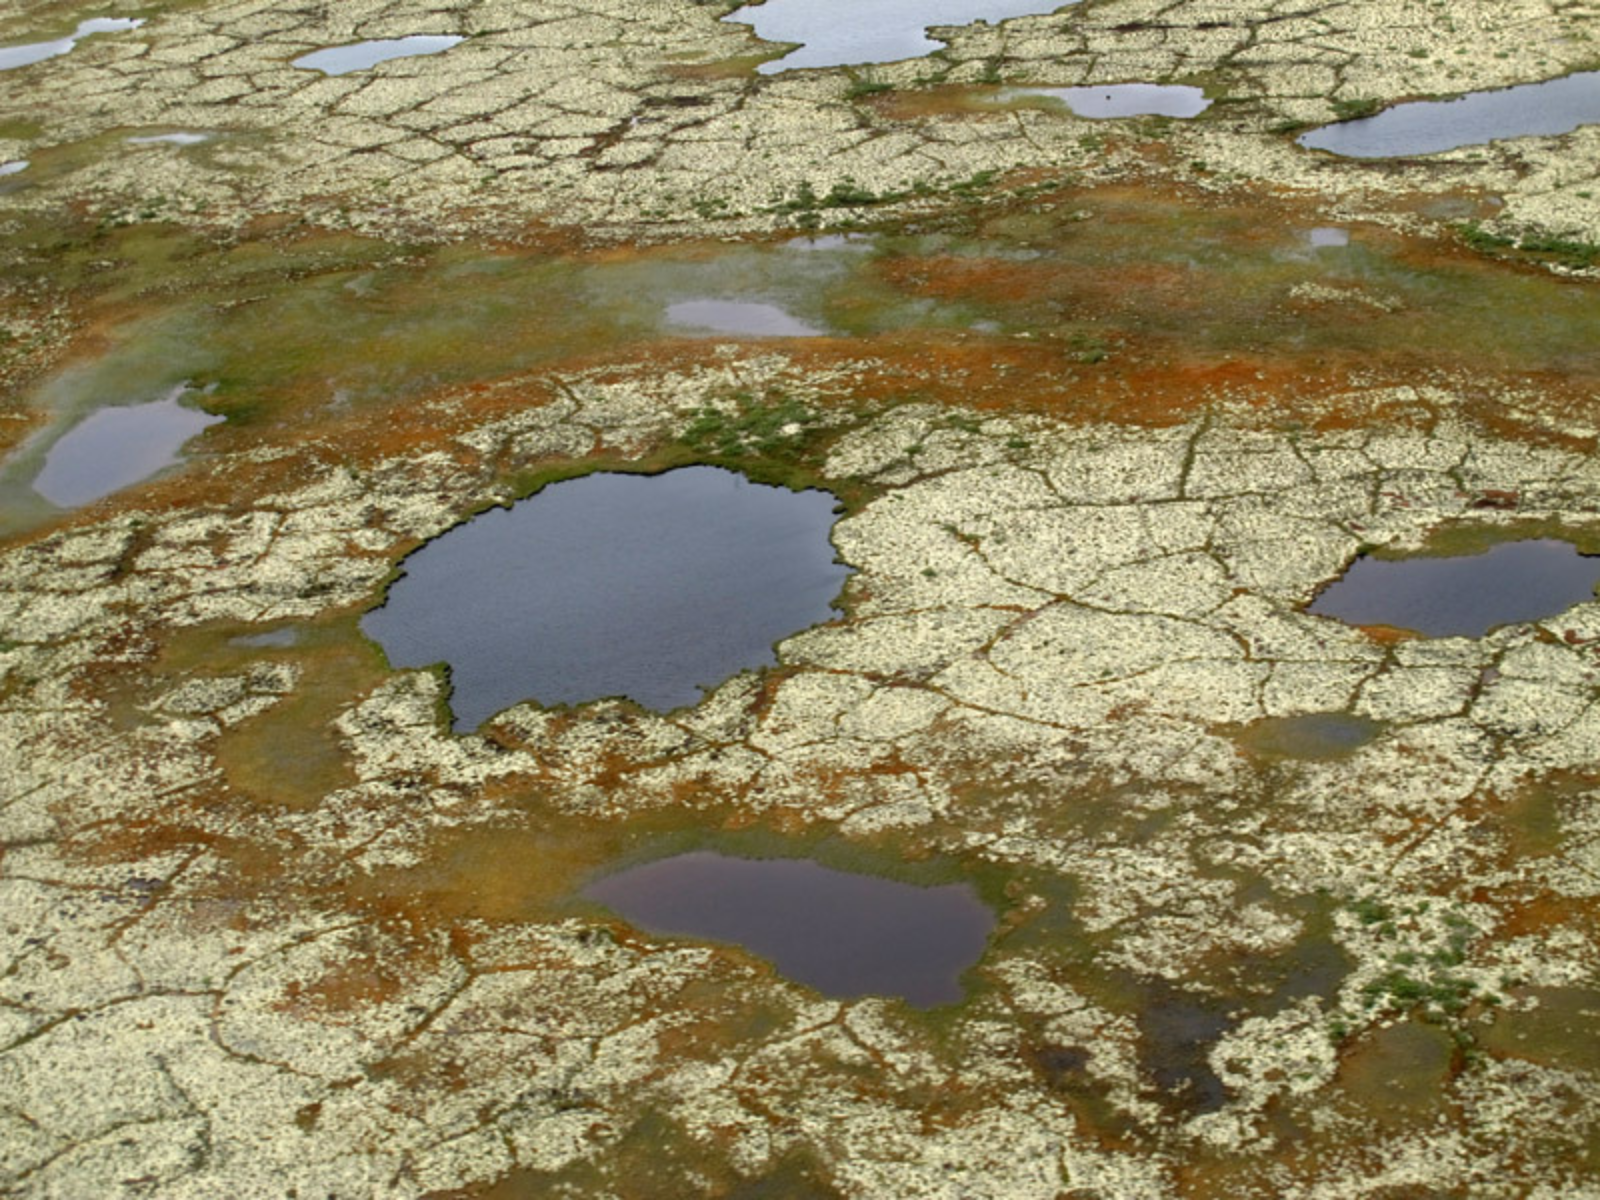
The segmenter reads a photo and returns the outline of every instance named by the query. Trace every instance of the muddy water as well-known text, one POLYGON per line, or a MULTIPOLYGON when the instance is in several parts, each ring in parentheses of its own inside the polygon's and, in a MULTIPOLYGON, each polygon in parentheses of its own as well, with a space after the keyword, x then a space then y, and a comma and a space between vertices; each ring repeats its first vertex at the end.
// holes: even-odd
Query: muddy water
POLYGON ((835 559, 829 537, 837 503, 830 493, 766 487, 716 467, 691 467, 654 476, 604 474, 558 483, 508 509, 490 510, 436 539, 408 558, 383 607, 363 617, 362 629, 382 645, 395 667, 449 664, 456 729, 463 730, 524 699, 557 706, 622 695, 658 711, 696 703, 703 687, 774 662, 774 642, 828 618, 849 569, 835 559))
POLYGON ((1080 117, 1100 119, 1153 115, 1190 119, 1209 108, 1211 103, 1200 88, 1190 86, 1130 83, 1126 84, 1057 88, 1035 87, 1003 89, 997 99, 1004 101, 1037 99, 1060 102, 1080 117))
POLYGON ((1419 632, 1431 637, 1459 636, 1478 637, 1499 625, 1534 621, 1553 616, 1578 603, 1593 600, 1600 577, 1600 556, 1580 555, 1572 544, 1554 539, 1533 539, 1504 543, 1476 555, 1386 560, 1368 557, 1358 558, 1345 574, 1318 595, 1307 611, 1358 625, 1385 625, 1419 632))
POLYGON ((767 74, 796 69, 898 61, 925 56, 943 45, 925 35, 927 27, 945 25, 964 25, 979 21, 997 22, 1008 18, 1051 13, 1072 0, 928 0, 769 0, 759 5, 740 8, 723 19, 752 25, 758 38, 775 43, 801 43, 800 47, 780 59, 762 64, 757 70, 767 74))
POLYGON ((55 506, 66 508, 82 505, 145 479, 178 461, 181 447, 194 436, 225 418, 188 407, 175 394, 151 403, 101 409, 79 422, 51 446, 31 487, 55 506))
POLYGON ((666 311, 666 324, 669 329, 680 329, 692 334, 729 334, 764 337, 807 337, 820 336, 826 331, 799 320, 777 305, 759 301, 708 299, 695 299, 670 304, 666 311))
MULTIPOLYGON (((876 351, 926 356, 931 331, 943 335, 938 352, 988 354, 989 346, 1029 347, 1035 367, 1006 376, 1006 396, 1069 377, 1075 397, 1097 386, 1121 408, 1168 373, 1243 358, 1282 378, 1333 380, 1344 370, 1409 379, 1429 369, 1584 393, 1600 386, 1600 308, 1584 285, 1410 244, 1371 226, 1348 232, 1345 246, 1310 214, 1264 222, 1256 209, 1100 188, 1053 205, 978 214, 969 225, 937 234, 833 234, 768 245, 691 244, 668 249, 571 255, 462 247, 414 252, 355 239, 319 239, 283 253, 283 270, 259 246, 244 246, 182 288, 151 288, 149 267, 131 266, 107 302, 99 358, 81 359, 31 391, 27 403, 54 424, 47 438, 97 408, 164 393, 185 380, 218 387, 207 405, 243 430, 325 419, 331 408, 402 407, 433 390, 596 354, 625 358, 689 336, 804 336, 802 330, 876 339, 876 351), (716 305, 708 318, 686 305, 716 305)), ((85 259, 161 265, 191 253, 152 232, 130 229, 84 251, 85 259)), ((50 515, 7 503, 7 528, 50 515)), ((83 277, 104 288, 110 276, 82 265, 83 277)), ((14 482, 28 466, 13 459, 4 472, 14 482)))
POLYGON ((651 933, 732 942, 772 961, 781 973, 834 998, 874 994, 899 996, 921 1008, 961 1000, 960 974, 977 961, 996 921, 970 885, 919 886, 828 868, 807 860, 734 858, 710 852, 694 852, 636 866, 589 884, 582 895, 610 908, 651 933))
POLYGON ((380 63, 400 58, 437 54, 461 42, 463 38, 458 36, 418 35, 395 39, 373 40, 316 51, 293 60, 291 65, 304 69, 317 70, 329 75, 340 75, 370 68, 380 63))
POLYGON ((1375 739, 1383 728, 1381 723, 1347 713, 1327 712, 1264 719, 1251 724, 1240 733, 1239 740, 1248 750, 1263 757, 1313 760, 1339 758, 1351 753, 1375 739))
POLYGON ((1427 154, 1507 138, 1568 133, 1580 125, 1600 122, 1600 71, 1589 71, 1539 83, 1491 91, 1475 92, 1452 100, 1406 103, 1372 117, 1325 126, 1299 137, 1299 144, 1345 156, 1377 158, 1427 154))

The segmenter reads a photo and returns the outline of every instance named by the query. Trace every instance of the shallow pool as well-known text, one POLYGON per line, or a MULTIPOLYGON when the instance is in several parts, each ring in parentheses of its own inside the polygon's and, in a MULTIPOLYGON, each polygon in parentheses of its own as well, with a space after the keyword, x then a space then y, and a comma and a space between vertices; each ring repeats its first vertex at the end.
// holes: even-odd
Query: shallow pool
POLYGON ((930 1007, 962 999, 961 974, 979 960, 996 919, 970 884, 922 886, 829 868, 804 859, 743 859, 701 850, 647 863, 592 882, 582 893, 651 933, 732 942, 772 962, 781 973, 836 999, 876 994, 900 996, 917 1007, 930 1007))
POLYGON ((1191 86, 1128 83, 1124 84, 1057 88, 1039 87, 1007 88, 998 93, 1001 101, 1040 99, 1059 102, 1081 117, 1100 119, 1151 115, 1190 119, 1205 111, 1212 103, 1200 88, 1191 86))
POLYGON ((372 40, 316 51, 292 60, 292 65, 299 68, 320 71, 328 75, 340 75, 370 68, 382 62, 400 58, 436 54, 459 44, 464 38, 450 35, 417 35, 396 39, 372 40))
POLYGON ((40 42, 0 47, 0 71, 19 68, 69 53, 82 38, 95 34, 130 31, 138 28, 144 23, 142 19, 120 18, 94 18, 80 22, 71 36, 40 42))
POLYGON ((925 35, 930 26, 969 24, 980 20, 993 22, 1021 16, 1046 14, 1066 5, 1059 0, 768 0, 760 5, 742 7, 722 19, 751 25, 759 38, 773 43, 800 43, 799 47, 780 59, 763 63, 757 70, 765 75, 796 69, 898 61, 925 56, 943 45, 925 35))
POLYGON ((1395 157, 1426 154, 1513 137, 1567 133, 1583 124, 1600 122, 1600 71, 1591 71, 1533 84, 1468 94, 1452 100, 1405 103, 1371 117, 1324 126, 1296 139, 1305 146, 1351 157, 1395 157))
POLYGON ((651 709, 666 710, 698 702, 703 691, 744 670, 773 664, 775 641, 828 618, 849 569, 837 561, 829 538, 837 503, 831 493, 762 486, 734 472, 700 465, 651 476, 605 473, 558 483, 508 509, 492 509, 436 538, 408 558, 384 605, 363 617, 362 629, 381 644, 397 668, 449 664, 456 728, 469 729, 524 699, 555 706, 623 695, 651 709))
POLYGON ((224 419, 181 403, 182 388, 163 399, 143 404, 101 408, 68 429, 47 451, 42 467, 32 482, 33 490, 58 507, 68 508, 83 505, 147 478, 178 461, 181 448, 191 437, 224 419))
POLYGON ((1571 543, 1553 539, 1531 539, 1503 543, 1479 554, 1445 557, 1419 557, 1394 560, 1362 557, 1315 598, 1308 611, 1359 625, 1383 625, 1416 631, 1431 637, 1455 636, 1478 637, 1501 624, 1536 621, 1559 613, 1574 604, 1594 599, 1595 584, 1600 583, 1600 556, 1581 555, 1571 543))

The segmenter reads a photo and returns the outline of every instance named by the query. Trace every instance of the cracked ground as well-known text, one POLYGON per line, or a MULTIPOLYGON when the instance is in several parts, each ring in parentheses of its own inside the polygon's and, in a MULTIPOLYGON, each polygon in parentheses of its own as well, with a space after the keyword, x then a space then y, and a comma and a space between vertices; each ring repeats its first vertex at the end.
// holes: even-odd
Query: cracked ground
POLYGON ((1587 3, 1082 1, 1039 16, 939 30, 943 50, 900 63, 760 75, 778 54, 716 4, 77 4, 22 0, 0 9, 0 45, 51 41, 92 16, 141 20, 2 77, 0 207, 0 1147, 0 1193, 22 1197, 1252 1197, 1600 1197, 1600 601, 1461 638, 1344 623, 1305 609, 1358 555, 1443 556, 1536 536, 1600 551, 1600 125, 1392 161, 1345 160, 1297 145, 1304 129, 1374 107, 1595 69, 1600 11, 1587 3), (594 469, 656 472, 698 462, 840 497, 832 543, 851 570, 835 619, 782 640, 775 661, 664 715, 621 701, 504 710, 474 732, 452 732, 444 671, 394 669, 358 628, 410 551, 478 512, 594 469), (971 881, 999 923, 958 1004, 922 1011, 892 997, 828 1000, 735 946, 648 935, 578 895, 595 872, 686 847, 805 858, 916 882, 971 881), (178 390, 222 420, 161 475, 68 511, 29 489, 47 447, 90 411, 178 390), (1200 85, 1214 104, 1196 119, 1091 120, 1002 90, 1131 81, 1200 85), (672 303, 709 297, 778 306, 815 336, 736 337, 674 327, 672 303), (462 37, 445 52, 331 77, 291 61, 325 46, 419 34, 462 37), (1331 716, 1359 735, 1330 747, 1302 731, 1331 716))

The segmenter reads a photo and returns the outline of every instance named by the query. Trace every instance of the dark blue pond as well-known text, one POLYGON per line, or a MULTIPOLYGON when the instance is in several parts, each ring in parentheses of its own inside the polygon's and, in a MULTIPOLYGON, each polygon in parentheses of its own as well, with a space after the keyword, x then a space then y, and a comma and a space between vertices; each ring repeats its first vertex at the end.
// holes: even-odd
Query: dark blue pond
POLYGON ((951 1003, 962 998, 960 974, 978 961, 996 920, 968 883, 923 887, 872 876, 834 870, 808 860, 734 858, 710 852, 693 852, 637 866, 594 882, 582 893, 649 932, 735 943, 772 962, 782 974, 837 999, 872 994, 901 996, 919 1008, 951 1003))
POLYGON ((622 695, 661 711, 695 703, 705 687, 775 661, 774 642, 829 617, 849 569, 837 561, 829 538, 838 503, 830 493, 761 486, 736 473, 712 467, 689 467, 654 476, 606 473, 558 483, 508 509, 490 510, 445 533, 408 558, 383 607, 364 616, 361 627, 383 646, 394 666, 449 664, 456 728, 470 730, 495 713, 526 699, 553 706, 622 695))
POLYGON ((1367 557, 1357 559, 1345 574, 1318 595, 1307 611, 1359 625, 1385 625, 1419 632, 1429 636, 1480 636, 1498 625, 1539 620, 1559 613, 1577 603, 1594 599, 1594 586, 1600 582, 1600 556, 1581 556, 1572 544, 1554 539, 1534 539, 1503 543, 1477 555, 1386 560, 1367 557))

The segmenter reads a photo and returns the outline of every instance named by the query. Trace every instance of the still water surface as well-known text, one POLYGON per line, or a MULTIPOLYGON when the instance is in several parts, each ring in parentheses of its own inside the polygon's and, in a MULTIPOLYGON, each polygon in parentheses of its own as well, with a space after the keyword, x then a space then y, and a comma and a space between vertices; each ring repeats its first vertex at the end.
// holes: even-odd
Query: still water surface
POLYGON ((1574 604, 1594 599, 1594 588, 1600 581, 1600 556, 1582 556, 1571 543, 1553 539, 1531 539, 1501 544, 1476 555, 1385 560, 1368 557, 1358 558, 1345 574, 1319 594, 1307 611, 1359 625, 1385 625, 1419 632, 1431 637, 1457 636, 1478 637, 1498 625, 1539 620, 1559 613, 1574 604))
POLYGON ((961 1000, 960 974, 977 961, 994 926, 995 918, 968 883, 926 887, 825 867, 805 859, 740 859, 702 850, 636 866, 591 883, 582 893, 652 933, 733 942, 773 962, 781 973, 836 999, 872 994, 901 996, 919 1008, 961 1000))
POLYGON ((448 35, 418 35, 396 39, 373 40, 316 51, 292 60, 292 65, 304 69, 318 70, 328 75, 340 75, 370 68, 382 62, 407 57, 436 54, 461 42, 464 38, 448 35))
POLYGON ((1600 71, 1589 71, 1544 82, 1469 94, 1452 100, 1404 103, 1374 116, 1325 126, 1300 136, 1299 144, 1345 156, 1379 158, 1427 154, 1511 137, 1564 134, 1583 124, 1600 123, 1600 71))
POLYGON ((752 25, 757 36, 768 42, 803 44, 783 58, 761 64, 757 71, 768 75, 792 69, 900 61, 924 56, 944 45, 925 35, 929 26, 969 24, 979 20, 994 22, 1020 16, 1046 14, 1066 5, 1060 0, 768 0, 760 5, 741 8, 722 19, 752 25))
POLYGON ((698 702, 702 691, 741 671, 774 663, 774 642, 828 618, 849 569, 837 561, 829 536, 835 518, 836 498, 820 489, 797 492, 753 483, 742 475, 712 467, 688 467, 653 476, 605 473, 558 483, 508 509, 492 509, 445 533, 409 557, 384 606, 364 616, 361 628, 381 644, 397 668, 449 664, 456 729, 474 729, 489 716, 526 699, 553 706, 624 695, 651 709, 666 710, 698 702))
POLYGON ((149 477, 178 461, 181 448, 193 436, 224 418, 186 406, 179 401, 180 391, 155 402, 99 409, 78 422, 51 446, 31 486, 37 493, 58 507, 68 508, 86 504, 149 477))
POLYGON ((1189 119, 1205 111, 1212 103, 1198 87, 1179 85, 1158 85, 1142 83, 1057 88, 1039 87, 1009 88, 998 93, 1001 101, 1035 98, 1058 101, 1080 117, 1102 119, 1154 115, 1189 119))

